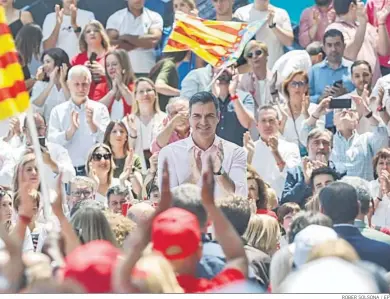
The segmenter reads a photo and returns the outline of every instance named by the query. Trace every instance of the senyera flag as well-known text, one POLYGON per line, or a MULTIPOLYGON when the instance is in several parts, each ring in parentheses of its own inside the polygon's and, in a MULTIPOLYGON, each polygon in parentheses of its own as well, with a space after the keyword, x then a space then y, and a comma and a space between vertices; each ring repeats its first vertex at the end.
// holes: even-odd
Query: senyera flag
POLYGON ((264 25, 265 21, 259 21, 251 23, 218 21, 205 20, 200 18, 182 13, 176 13, 174 27, 164 48, 163 52, 173 52, 190 50, 209 64, 215 67, 222 67, 231 65, 235 63, 241 55, 246 45, 253 37, 260 28, 264 25))
POLYGON ((24 81, 24 77, 21 65, 20 64, 12 35, 6 21, 4 8, 0 5, 0 120, 4 120, 22 112, 26 111, 29 106, 29 96, 24 81))

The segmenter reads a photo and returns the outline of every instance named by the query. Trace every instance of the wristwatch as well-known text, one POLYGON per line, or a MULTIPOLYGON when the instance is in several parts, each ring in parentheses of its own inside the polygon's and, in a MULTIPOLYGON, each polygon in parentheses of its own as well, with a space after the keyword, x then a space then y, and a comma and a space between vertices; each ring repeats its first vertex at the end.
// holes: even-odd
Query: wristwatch
POLYGON ((82 30, 83 29, 79 26, 75 28, 73 28, 74 33, 75 32, 76 33, 80 33, 82 30))
POLYGON ((372 117, 373 116, 373 112, 371 111, 366 115, 364 116, 368 119, 372 117))
POLYGON ((277 24, 275 23, 271 24, 267 26, 272 29, 273 28, 275 28, 277 24))
POLYGON ((216 172, 212 173, 216 176, 219 176, 224 174, 225 172, 223 169, 222 165, 218 172, 216 172))

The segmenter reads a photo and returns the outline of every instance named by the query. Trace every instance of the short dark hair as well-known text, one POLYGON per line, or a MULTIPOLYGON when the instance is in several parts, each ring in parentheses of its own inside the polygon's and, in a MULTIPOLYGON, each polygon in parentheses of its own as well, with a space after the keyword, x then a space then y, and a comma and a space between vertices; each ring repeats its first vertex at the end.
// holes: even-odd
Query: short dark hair
POLYGON ((372 70, 371 66, 367 61, 363 60, 358 60, 354 62, 351 66, 351 75, 353 72, 354 68, 355 68, 360 65, 366 65, 369 69, 369 70, 372 75, 372 70))
POLYGON ((311 211, 304 211, 297 213, 294 217, 293 221, 291 223, 290 230, 288 233, 288 240, 289 244, 293 243, 296 235, 301 231, 308 226, 313 224, 332 228, 333 224, 331 219, 327 216, 319 212, 311 211))
POLYGON ((359 177, 348 176, 344 176, 340 181, 348 184, 355 188, 355 189, 357 193, 357 198, 360 203, 360 212, 365 215, 367 215, 369 211, 371 199, 370 188, 369 182, 366 180, 359 177))
POLYGON ((316 128, 312 130, 311 130, 308 135, 307 138, 307 146, 311 140, 319 137, 322 135, 328 135, 330 138, 330 142, 332 147, 333 135, 333 133, 326 129, 316 128))
MULTIPOLYGON (((50 58, 54 60, 54 66, 62 67, 62 64, 66 64, 68 68, 68 72, 71 67, 70 60, 68 55, 63 49, 59 48, 51 48, 44 51, 41 56, 41 62, 43 63, 44 58, 47 54, 50 58)), ((46 82, 50 80, 49 75, 45 74, 43 81, 47 81, 46 82)), ((67 80, 67 73, 65 79, 67 80)))
POLYGON ((326 31, 323 38, 323 45, 327 44, 326 43, 326 39, 329 37, 340 37, 343 44, 344 43, 345 43, 343 34, 340 30, 336 29, 331 29, 327 31, 326 31))
POLYGON ((126 188, 122 187, 118 185, 115 186, 111 187, 110 187, 107 192, 107 197, 108 203, 110 200, 110 196, 113 195, 120 195, 125 197, 129 195, 129 190, 126 188))
POLYGON ((248 199, 234 194, 230 194, 217 200, 217 204, 218 206, 224 214, 226 218, 230 220, 231 223, 237 232, 241 237, 245 232, 248 226, 251 215, 250 203, 248 199))
POLYGON ((271 110, 275 112, 276 113, 276 117, 279 121, 279 115, 278 111, 274 106, 270 105, 263 105, 265 106, 261 106, 258 110, 258 115, 259 115, 261 111, 271 110))
POLYGON ((314 187, 314 178, 319 175, 329 175, 333 177, 334 181, 336 181, 340 179, 340 177, 338 173, 333 169, 329 167, 322 167, 320 168, 314 169, 310 178, 310 184, 313 189, 314 187))
POLYGON ((328 215, 332 220, 334 224, 343 224, 352 223, 355 219, 359 212, 359 206, 357 197, 357 193, 354 187, 346 183, 340 182, 336 182, 327 186, 320 191, 319 196, 320 204, 324 214, 328 215))
POLYGON ((205 104, 212 102, 214 105, 217 113, 221 112, 220 111, 218 99, 210 92, 204 91, 200 92, 198 92, 191 97, 189 101, 189 109, 191 114, 192 107, 193 105, 198 103, 205 104))
POLYGON ((333 7, 336 13, 336 15, 343 15, 348 14, 351 3, 357 4, 357 0, 334 0, 333 3, 333 7))

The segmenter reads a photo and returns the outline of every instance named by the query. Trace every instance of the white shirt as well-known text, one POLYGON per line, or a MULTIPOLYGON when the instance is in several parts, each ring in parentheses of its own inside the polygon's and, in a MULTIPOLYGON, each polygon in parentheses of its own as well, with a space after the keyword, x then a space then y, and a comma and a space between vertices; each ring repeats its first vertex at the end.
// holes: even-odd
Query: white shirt
MULTIPOLYGON (((194 154, 193 149, 201 151, 202 169, 207 169, 207 162, 210 155, 214 157, 218 146, 221 140, 223 143, 224 155, 224 159, 222 163, 222 167, 229 177, 235 184, 235 194, 240 195, 246 198, 248 193, 247 191, 246 168, 246 164, 247 156, 245 150, 237 145, 221 138, 216 135, 213 145, 205 151, 203 151, 196 146, 193 141, 192 136, 175 142, 168 145, 161 149, 158 160, 158 176, 160 191, 162 184, 162 173, 164 160, 167 160, 169 169, 170 179, 170 187, 173 188, 182 184, 189 178, 191 171, 191 162, 190 155, 194 154)), ((215 191, 215 196, 218 197, 226 195, 226 191, 216 182, 215 191)), ((202 178, 200 178, 197 184, 198 186, 202 186, 202 178)))
POLYGON ((278 72, 277 82, 277 86, 279 90, 281 90, 280 86, 281 86, 284 80, 293 72, 297 71, 302 70, 308 73, 311 68, 312 64, 310 56, 306 50, 294 50, 286 53, 281 56, 275 63, 272 69, 272 73, 278 72))
MULTIPOLYGON (((118 31, 120 35, 128 34, 138 36, 142 36, 149 33, 151 29, 159 29, 162 33, 163 27, 163 18, 157 13, 144 7, 143 12, 139 17, 135 17, 127 8, 118 11, 109 17, 106 27, 107 30, 114 29, 118 31)), ((132 67, 135 73, 148 73, 155 64, 156 62, 156 57, 154 49, 149 49, 137 48, 128 52, 132 67)))
MULTIPOLYGON (((46 145, 51 158, 57 165, 60 174, 62 172, 62 183, 69 183, 72 179, 76 175, 75 170, 72 164, 72 161, 67 150, 62 146, 60 144, 54 143, 47 141, 46 145)), ((48 183, 49 188, 56 190, 58 174, 53 171, 48 165, 44 163, 43 168, 45 174, 47 185, 48 183)), ((26 150, 26 145, 23 145, 18 149, 16 154, 20 159, 26 150)))
POLYGON ((106 128, 110 121, 109 113, 106 106, 100 103, 88 99, 87 101, 88 107, 94 108, 93 121, 98 129, 96 133, 92 133, 86 120, 85 103, 78 107, 70 100, 55 107, 52 111, 50 118, 48 137, 49 142, 58 143, 67 149, 73 164, 76 167, 85 165, 88 154, 92 146, 98 142, 102 142, 106 128), (79 121, 80 125, 71 140, 66 140, 66 131, 70 128, 71 122, 71 114, 73 110, 79 113, 79 121))
MULTIPOLYGON (((70 60, 76 55, 80 52, 79 45, 79 40, 71 25, 71 17, 68 15, 64 15, 57 41, 56 47, 64 50, 68 55, 70 60)), ((56 23, 56 15, 54 11, 46 16, 42 27, 42 31, 43 37, 42 41, 46 41, 51 35, 55 27, 56 23)), ((91 21, 95 19, 94 13, 81 9, 77 9, 77 25, 83 28, 91 21)))
MULTIPOLYGON (((372 224, 376 226, 386 227, 389 228, 390 226, 390 198, 387 196, 383 196, 381 201, 379 203, 372 218, 372 224)), ((380 185, 378 181, 379 180, 374 180, 369 183, 370 185, 371 197, 375 198, 379 196, 379 191, 380 185)))
MULTIPOLYGON (((284 53, 284 47, 272 30, 268 27, 268 23, 269 22, 265 21, 264 25, 260 28, 256 34, 256 40, 260 41, 266 44, 269 50, 268 64, 268 68, 271 69, 279 57, 280 58, 284 53)), ((260 11, 255 9, 254 4, 248 4, 248 5, 238 8, 234 14, 234 16, 243 21, 248 23, 262 20, 266 20, 268 15, 268 11, 260 11)), ((286 10, 270 5, 268 6, 275 10, 274 22, 278 25, 276 26, 285 30, 293 32, 290 19, 288 14, 286 10)))
POLYGON ((58 90, 56 86, 57 85, 53 85, 47 97, 43 106, 38 106, 34 103, 39 96, 43 93, 50 83, 49 82, 37 81, 34 85, 30 99, 30 101, 33 105, 35 111, 43 115, 46 123, 49 123, 50 115, 52 109, 56 106, 66 101, 65 95, 62 89, 58 90))
POLYGON ((111 120, 120 120, 125 116, 124 111, 124 106, 122 100, 116 101, 118 100, 114 100, 111 109, 111 115, 110 113, 111 120))
POLYGON ((13 154, 13 148, 7 143, 1 140, 0 141, 0 185, 6 187, 12 187, 12 183, 14 174, 14 169, 16 165, 16 161, 13 154))
POLYGON ((270 185, 275 191, 278 197, 280 198, 285 184, 285 180, 287 176, 287 169, 295 167, 301 163, 300 153, 299 149, 297 145, 279 138, 278 141, 278 150, 283 160, 286 164, 282 172, 280 170, 272 153, 270 148, 260 139, 255 142, 255 149, 252 164, 258 173, 266 183, 270 184, 270 185))

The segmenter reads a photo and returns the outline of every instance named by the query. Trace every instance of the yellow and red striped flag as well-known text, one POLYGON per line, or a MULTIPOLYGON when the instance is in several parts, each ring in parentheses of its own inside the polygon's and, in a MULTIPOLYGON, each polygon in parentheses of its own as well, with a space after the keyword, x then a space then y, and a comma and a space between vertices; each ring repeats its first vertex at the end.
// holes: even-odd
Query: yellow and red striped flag
POLYGON ((24 111, 29 107, 29 95, 26 88, 22 68, 19 62, 18 55, 15 46, 14 41, 6 20, 4 8, 0 5, 0 120, 4 120, 24 111))
POLYGON ((246 44, 251 40, 256 33, 263 25, 266 21, 260 21, 251 23, 216 21, 206 20, 193 16, 182 13, 176 13, 174 26, 163 52, 173 52, 190 50, 211 65, 216 67, 220 67, 230 65, 237 61, 244 49, 246 44))

